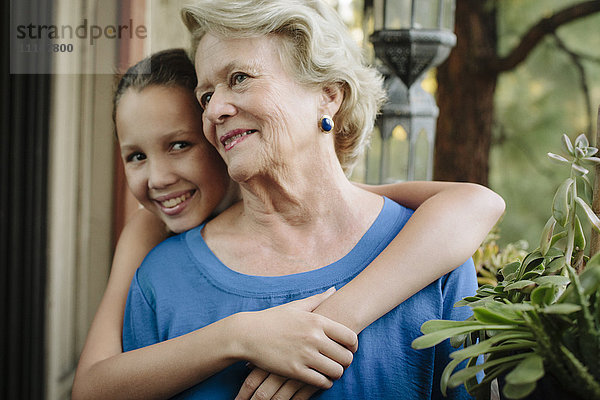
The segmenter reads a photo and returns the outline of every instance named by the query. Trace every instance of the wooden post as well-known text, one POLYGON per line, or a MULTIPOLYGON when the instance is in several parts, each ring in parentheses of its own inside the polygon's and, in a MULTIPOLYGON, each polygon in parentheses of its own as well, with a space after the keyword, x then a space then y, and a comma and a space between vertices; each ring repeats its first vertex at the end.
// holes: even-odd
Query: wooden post
MULTIPOLYGON (((600 215, 600 163, 595 168, 595 175, 593 192, 592 209, 596 215, 600 215)), ((592 228, 590 244, 590 257, 597 253, 600 249, 600 234, 592 228)), ((600 106, 598 110, 597 126, 596 137, 596 141, 595 145, 596 147, 600 146, 600 106)))

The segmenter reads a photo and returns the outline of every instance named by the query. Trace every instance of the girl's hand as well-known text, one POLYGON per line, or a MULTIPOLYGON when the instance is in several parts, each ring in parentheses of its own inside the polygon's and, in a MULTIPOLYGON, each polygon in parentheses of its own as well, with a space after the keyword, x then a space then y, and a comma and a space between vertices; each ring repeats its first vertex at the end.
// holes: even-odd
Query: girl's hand
POLYGON ((326 292, 311 297, 261 311, 238 314, 241 320, 242 353, 245 359, 257 367, 274 374, 297 380, 325 390, 332 386, 332 380, 339 379, 348 365, 352 362, 354 352, 357 348, 357 334, 343 325, 320 315, 311 312, 336 290, 332 288, 326 292))
POLYGON ((271 374, 259 368, 254 368, 244 382, 235 400, 257 400, 261 399, 284 400, 306 400, 321 389, 296 380, 288 379, 275 374, 271 374))

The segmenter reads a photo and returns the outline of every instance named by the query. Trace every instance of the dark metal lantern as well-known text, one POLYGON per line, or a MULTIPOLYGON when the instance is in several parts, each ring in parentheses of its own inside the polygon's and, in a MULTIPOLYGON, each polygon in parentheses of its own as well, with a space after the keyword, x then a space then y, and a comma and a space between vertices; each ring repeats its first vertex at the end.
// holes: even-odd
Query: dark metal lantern
POLYGON ((387 182, 397 179, 397 173, 391 173, 390 151, 393 131, 400 125, 405 129, 408 148, 408 159, 405 179, 415 180, 417 157, 428 157, 419 162, 425 165, 425 172, 418 174, 422 178, 431 179, 433 172, 433 154, 437 118, 439 111, 433 96, 422 88, 421 83, 427 71, 440 64, 445 60, 456 43, 456 37, 453 32, 455 0, 373 0, 372 5, 374 31, 370 36, 376 56, 383 64, 382 70, 386 78, 385 83, 388 94, 388 102, 384 105, 376 122, 382 138, 379 183, 387 182), (416 153, 416 141, 423 136, 427 139, 426 155, 416 153))

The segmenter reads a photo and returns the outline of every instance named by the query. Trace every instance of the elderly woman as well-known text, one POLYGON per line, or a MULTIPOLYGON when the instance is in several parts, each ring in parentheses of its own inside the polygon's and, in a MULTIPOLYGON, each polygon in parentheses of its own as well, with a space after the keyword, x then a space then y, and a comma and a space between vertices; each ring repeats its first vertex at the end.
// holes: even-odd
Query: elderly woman
MULTIPOLYGON (((344 285, 364 269, 404 227, 413 211, 351 184, 346 176, 367 142, 382 95, 381 82, 374 70, 364 67, 360 53, 334 11, 320 1, 205 1, 199 1, 184 10, 184 19, 195 40, 198 101, 203 108, 204 134, 224 159, 231 177, 241 185, 242 200, 209 222, 160 244, 145 260, 131 285, 124 325, 124 350, 131 350, 183 335, 241 312, 265 309, 344 285)), ((441 372, 451 350, 446 342, 428 351, 413 351, 410 346, 422 323, 432 318, 465 319, 470 311, 452 308, 455 301, 474 292, 476 283, 473 265, 469 261, 422 290, 362 331, 354 360, 332 388, 320 394, 320 398, 342 399, 383 398, 435 398, 441 372)), ((226 338, 215 337, 207 358, 217 349, 226 348, 230 353, 218 363, 223 370, 182 394, 187 398, 233 398, 248 372, 243 362, 232 364, 236 360, 226 338)), ((273 338, 273 351, 277 351, 277 334, 266 329, 242 331, 243 335, 273 338)), ((340 353, 338 348, 328 348, 323 353, 340 353)), ((453 393, 455 398, 467 395, 459 390, 453 393)))

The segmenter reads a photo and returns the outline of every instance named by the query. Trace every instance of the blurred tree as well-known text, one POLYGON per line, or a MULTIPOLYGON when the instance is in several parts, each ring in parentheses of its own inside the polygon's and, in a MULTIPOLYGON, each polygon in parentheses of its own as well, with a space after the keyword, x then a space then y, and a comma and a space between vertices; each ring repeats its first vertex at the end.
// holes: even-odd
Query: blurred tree
MULTIPOLYGON (((488 185, 489 160, 494 118, 494 106, 496 87, 500 74, 513 70, 527 58, 533 49, 545 38, 553 34, 558 47, 566 51, 575 62, 581 58, 576 52, 569 50, 555 33, 559 27, 600 11, 600 0, 587 1, 571 4, 550 15, 530 24, 530 28, 520 38, 517 44, 504 54, 500 54, 498 36, 498 6, 508 0, 457 0, 456 9, 456 23, 457 45, 446 62, 438 68, 437 77, 439 84, 437 95, 440 112, 436 139, 434 179, 478 182, 484 185, 488 185)), ((585 80, 581 86, 585 91, 585 80)))

